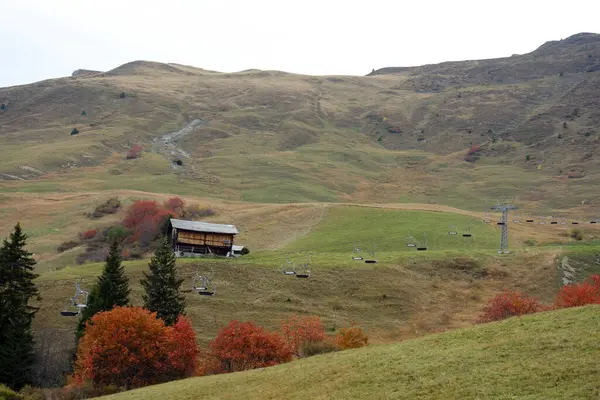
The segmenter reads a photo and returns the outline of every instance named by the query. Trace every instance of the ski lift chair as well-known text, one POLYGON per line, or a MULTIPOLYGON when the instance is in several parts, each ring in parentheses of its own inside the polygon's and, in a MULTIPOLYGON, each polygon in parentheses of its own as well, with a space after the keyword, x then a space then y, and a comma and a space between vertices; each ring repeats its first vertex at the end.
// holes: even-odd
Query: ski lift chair
POLYGON ((511 222, 516 223, 520 223, 520 220, 519 215, 515 215, 513 218, 513 221, 511 222))
POLYGON ((74 285, 76 285, 76 290, 74 296, 69 299, 66 304, 64 309, 60 312, 61 316, 72 317, 76 316, 81 315, 83 309, 87 307, 88 291, 80 289, 80 283, 78 282, 74 285), (83 302, 78 302, 78 298, 81 296, 85 296, 83 298, 83 302), (72 308, 75 307, 76 311, 72 308))
POLYGON ((370 263, 370 264, 374 263, 378 263, 377 262, 375 255, 376 250, 376 246, 377 245, 373 244, 373 250, 369 252, 370 257, 364 261, 366 262, 364 263, 370 263))
POLYGON ((462 237, 468 238, 472 237, 471 229, 469 228, 465 228, 467 229, 463 232, 462 237))
POLYGON ((484 223, 488 224, 492 221, 491 220, 489 216, 489 214, 490 213, 486 212, 483 220, 484 223))
POLYGON ((458 233, 457 229, 455 225, 451 225, 449 230, 448 233, 450 235, 457 235, 458 233))
POLYGON ((363 260, 362 252, 363 251, 355 246, 357 245, 354 245, 354 248, 352 252, 352 260, 363 260))
POLYGON ((282 266, 282 273, 285 275, 296 275, 296 271, 295 270, 294 265, 291 261, 287 260, 286 261, 282 266))
POLYGON ((309 256, 306 263, 302 265, 302 271, 300 272, 296 272, 295 275, 298 278, 306 279, 310 277, 310 271, 309 267, 310 261, 310 256, 309 256))
POLYGON ((428 249, 427 242, 427 236, 428 235, 424 234, 424 239, 422 243, 421 243, 416 247, 417 251, 425 251, 428 249))
POLYGON ((409 235, 406 240, 407 240, 406 245, 408 247, 412 248, 417 247, 415 238, 413 236, 411 231, 409 231, 409 235))
POLYGON ((551 219, 550 224, 553 225, 557 225, 558 223, 557 218, 551 217, 550 217, 551 219))

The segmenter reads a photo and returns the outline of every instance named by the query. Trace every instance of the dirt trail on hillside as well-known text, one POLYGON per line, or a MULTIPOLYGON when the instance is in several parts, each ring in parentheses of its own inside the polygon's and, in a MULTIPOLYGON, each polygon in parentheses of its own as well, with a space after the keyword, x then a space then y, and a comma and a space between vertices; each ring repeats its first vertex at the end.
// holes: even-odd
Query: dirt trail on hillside
MULTIPOLYGON (((206 123, 203 119, 195 119, 182 128, 181 130, 169 133, 153 140, 152 151, 166 156, 170 158, 177 157, 191 158, 190 154, 186 152, 181 148, 177 147, 177 143, 185 136, 193 132, 198 127, 206 123)), ((173 162, 172 167, 174 168, 178 168, 177 164, 173 162)))

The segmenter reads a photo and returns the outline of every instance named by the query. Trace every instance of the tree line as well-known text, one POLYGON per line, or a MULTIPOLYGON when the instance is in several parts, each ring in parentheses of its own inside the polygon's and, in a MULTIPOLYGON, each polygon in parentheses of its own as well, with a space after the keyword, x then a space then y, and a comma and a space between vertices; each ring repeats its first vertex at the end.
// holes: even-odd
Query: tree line
MULTIPOLYGON (((39 275, 34 272, 36 263, 32 254, 26 250, 27 236, 18 222, 13 231, 0 247, 0 383, 17 390, 32 383, 32 369, 35 359, 32 323, 39 308, 35 304, 42 299, 34 282, 39 275)), ((144 289, 143 300, 144 308, 163 321, 165 326, 174 326, 184 313, 186 302, 179 289, 184 280, 177 276, 176 261, 168 239, 164 239, 149 262, 149 272, 145 272, 141 284, 144 289)), ((129 279, 125 276, 119 240, 115 239, 111 242, 109 252, 103 270, 90 291, 87 301, 87 305, 82 312, 76 328, 75 335, 77 343, 82 339, 96 314, 131 305, 129 279)))

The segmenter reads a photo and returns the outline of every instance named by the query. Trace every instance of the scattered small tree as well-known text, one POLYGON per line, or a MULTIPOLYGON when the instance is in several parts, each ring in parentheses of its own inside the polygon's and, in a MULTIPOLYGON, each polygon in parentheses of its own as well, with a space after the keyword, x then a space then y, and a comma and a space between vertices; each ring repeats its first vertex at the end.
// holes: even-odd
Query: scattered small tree
POLYGON ((509 292, 507 291, 489 300, 477 322, 482 323, 501 320, 509 317, 535 313, 543 310, 544 308, 536 299, 525 296, 517 292, 509 292))
POLYGON ((126 97, 126 96, 125 92, 121 92, 119 96, 120 99, 121 97, 121 99, 126 97))
POLYGON ((77 135, 79 132, 80 131, 76 128, 73 128, 71 132, 71 135, 77 135))
POLYGON ((234 320, 220 330, 217 336, 210 344, 211 354, 221 361, 221 367, 224 372, 233 372, 270 366, 291 361, 292 351, 278 332, 269 332, 251 322, 240 322, 234 320))
POLYGON ((186 304, 185 298, 180 291, 180 287, 184 279, 177 277, 176 264, 176 258, 171 248, 169 241, 166 237, 162 242, 160 246, 156 251, 149 264, 150 273, 144 272, 144 279, 140 280, 145 292, 143 295, 144 307, 149 310, 156 313, 158 317, 163 319, 167 325, 173 325, 184 312, 186 304))
POLYGON ((95 285, 89 293, 87 306, 83 311, 77 329, 76 337, 80 338, 86 328, 86 323, 97 313, 103 311, 108 311, 119 306, 127 306, 129 303, 129 296, 130 292, 129 285, 129 280, 125 275, 122 263, 121 253, 118 241, 112 241, 108 256, 104 268, 95 285))
POLYGON ((336 345, 341 349, 349 349, 363 347, 368 345, 368 337, 364 331, 358 326, 353 324, 351 327, 343 328, 340 329, 336 336, 336 345))
POLYGON ((583 234, 581 230, 579 229, 573 229, 569 231, 569 237, 577 241, 582 241, 583 239, 583 234))
POLYGON ((81 114, 82 116, 86 116, 87 114, 85 110, 86 109, 82 110, 81 114))
POLYGON ((38 308, 29 304, 32 299, 39 299, 39 293, 33 281, 38 275, 33 272, 36 263, 31 254, 25 249, 27 238, 18 222, 8 239, 4 240, 0 252, 0 382, 5 384, 14 389, 18 389, 31 382, 31 369, 35 359, 33 338, 31 325, 38 308))
POLYGON ((0 103, 0 110, 6 110, 7 107, 6 104, 2 103, 1 105, 0 103))

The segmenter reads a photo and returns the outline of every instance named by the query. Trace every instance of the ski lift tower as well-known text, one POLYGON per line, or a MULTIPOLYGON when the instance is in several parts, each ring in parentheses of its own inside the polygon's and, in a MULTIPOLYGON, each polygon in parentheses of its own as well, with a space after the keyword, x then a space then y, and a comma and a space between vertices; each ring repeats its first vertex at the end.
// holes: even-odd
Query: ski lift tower
POLYGON ((502 204, 498 203, 497 205, 491 208, 491 210, 500 211, 502 212, 501 222, 500 220, 497 224, 501 226, 501 231, 500 250, 497 252, 500 254, 504 254, 509 253, 508 248, 508 215, 509 211, 520 209, 517 207, 506 203, 502 204))

